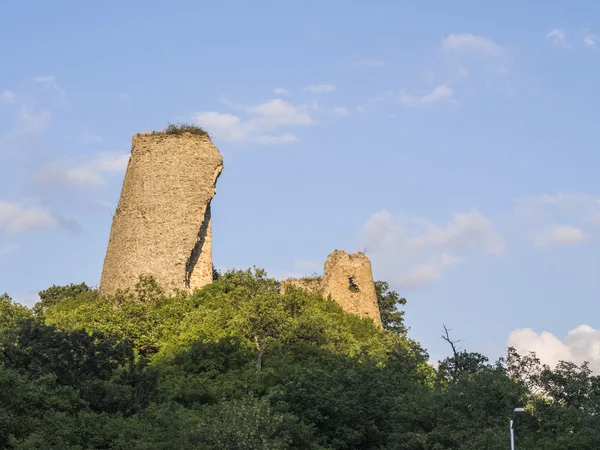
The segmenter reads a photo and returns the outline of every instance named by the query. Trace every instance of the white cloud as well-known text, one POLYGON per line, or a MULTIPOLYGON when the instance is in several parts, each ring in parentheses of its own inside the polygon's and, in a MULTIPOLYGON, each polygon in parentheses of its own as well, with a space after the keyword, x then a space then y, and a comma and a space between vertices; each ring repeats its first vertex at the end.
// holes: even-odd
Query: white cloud
POLYGON ((130 153, 101 153, 98 157, 91 161, 87 166, 93 170, 101 172, 121 174, 125 172, 130 158, 130 153))
POLYGON ((4 90, 0 96, 2 102, 9 104, 10 103, 15 103, 17 100, 16 94, 13 92, 9 90, 4 90))
POLYGON ((49 164, 43 167, 36 175, 34 181, 34 185, 38 187, 57 187, 80 188, 88 188, 101 187, 105 185, 105 174, 121 174, 126 170, 130 154, 112 153, 105 153, 98 156, 98 157, 84 164, 69 168, 56 164, 49 164))
POLYGON ((278 144, 294 142, 297 138, 290 133, 272 134, 276 130, 287 127, 313 124, 314 120, 309 116, 307 106, 295 106, 281 99, 273 99, 253 107, 237 107, 247 113, 247 118, 243 119, 236 115, 229 113, 222 113, 214 111, 200 112, 195 114, 194 121, 206 129, 217 138, 229 141, 248 142, 267 144, 278 144))
POLYGON ((273 93, 276 95, 292 95, 292 92, 289 90, 283 88, 277 87, 273 89, 273 93))
POLYGON ((336 86, 331 84, 320 84, 316 85, 311 85, 306 87, 305 90, 312 93, 317 94, 321 94, 333 92, 335 89, 336 91, 336 86))
MULTIPOLYGON (((409 107, 421 108, 441 103, 457 103, 457 95, 468 81, 471 93, 479 86, 487 89, 501 77, 503 81, 511 62, 511 54, 507 48, 488 38, 469 33, 451 33, 441 40, 439 54, 439 67, 434 70, 430 68, 423 72, 421 78, 422 83, 427 86, 427 91, 416 89, 403 90, 399 92, 388 91, 369 99, 370 103, 382 101, 393 101, 409 107), (439 74, 445 74, 444 78, 439 74)), ((504 87, 503 92, 509 91, 504 87)))
POLYGON ((553 44, 557 47, 561 48, 565 48, 567 47, 566 40, 566 34, 564 30, 560 29, 554 29, 547 33, 545 37, 553 42, 553 44))
POLYGON ((405 92, 384 95, 388 97, 390 96, 400 104, 413 108, 423 108, 437 103, 448 102, 452 103, 456 101, 454 97, 454 89, 444 84, 443 84, 433 89, 431 92, 416 94, 405 92))
POLYGON ((58 95, 61 100, 65 100, 66 96, 65 90, 59 87, 54 76, 37 76, 32 79, 33 82, 41 85, 47 88, 54 90, 58 95))
POLYGON ((440 226, 423 219, 395 217, 387 211, 383 210, 372 215, 363 227, 360 236, 361 246, 366 247, 368 253, 373 253, 374 259, 383 263, 387 271, 394 272, 388 278, 403 286, 412 287, 442 279, 445 270, 465 261, 475 253, 500 254, 505 250, 504 240, 494 229, 490 220, 476 210, 466 213, 456 213, 447 224, 440 226))
POLYGON ((442 40, 441 47, 442 54, 452 63, 453 81, 469 79, 472 85, 477 78, 474 74, 481 72, 485 73, 484 79, 486 87, 496 77, 506 75, 510 61, 510 55, 509 50, 489 38, 467 33, 452 33, 442 40))
POLYGON ((424 233, 408 238, 405 242, 405 246, 410 249, 443 248, 452 251, 464 251, 472 247, 483 250, 485 253, 494 254, 501 254, 505 249, 505 244, 502 238, 494 229, 490 220, 477 211, 474 210, 468 213, 455 213, 451 221, 444 226, 439 226, 424 221, 425 227, 424 233))
POLYGON ((57 90, 59 89, 55 79, 53 76, 37 76, 32 79, 33 82, 41 84, 44 86, 57 90))
POLYGON ((544 330, 539 334, 530 328, 514 330, 508 337, 507 346, 513 346, 519 353, 523 354, 534 351, 543 363, 553 367, 560 361, 570 361, 579 365, 586 361, 590 362, 590 369, 597 374, 600 374, 600 331, 585 324, 569 331, 564 341, 544 330))
POLYGON ((586 240, 586 234, 579 228, 568 225, 561 225, 539 232, 534 239, 534 245, 539 248, 547 248, 558 245, 574 245, 582 243, 586 240))
POLYGON ((428 261, 415 265, 397 277, 394 281, 401 286, 406 287, 414 287, 439 281, 443 278, 443 273, 445 269, 461 263, 465 259, 444 253, 432 255, 428 261))
POLYGON ((505 55, 506 52, 504 48, 492 40, 479 36, 467 33, 454 33, 449 35, 444 39, 442 41, 441 47, 444 52, 459 54, 475 54, 487 57, 497 58, 505 55))
POLYGON ((593 35, 588 35, 584 37, 583 41, 585 46, 591 49, 595 50, 597 47, 597 36, 593 35))
POLYGON ((406 106, 415 107, 423 107, 438 103, 445 101, 453 101, 455 92, 452 88, 446 85, 440 85, 435 88, 429 93, 418 95, 406 93, 403 93, 397 96, 398 102, 406 106))
POLYGON ((382 210, 372 215, 361 229, 361 240, 369 249, 373 247, 376 251, 390 248, 396 244, 397 238, 405 233, 404 227, 386 210, 382 210))
POLYGON ((57 164, 49 164, 45 166, 35 175, 34 184, 39 187, 69 187, 78 188, 99 187, 104 185, 104 181, 102 177, 87 167, 81 167, 66 169, 57 164))
POLYGON ((45 210, 37 208, 27 208, 20 204, 0 201, 0 234, 18 234, 35 229, 53 227, 58 224, 57 220, 52 214, 45 210))
MULTIPOLYGON (((16 107, 16 114, 12 119, 12 125, 10 133, 16 139, 26 138, 43 133, 50 127, 52 120, 51 114, 47 109, 39 110, 32 107, 36 102, 21 95, 17 96, 12 90, 4 90, 0 95, 0 101, 7 104, 14 104, 16 107)), ((50 80, 43 80, 44 83, 50 83, 50 80)))
POLYGON ((560 191, 555 194, 545 194, 537 196, 524 197, 517 199, 515 212, 515 216, 520 227, 525 231, 529 230, 534 245, 539 248, 545 248, 560 244, 565 245, 582 243, 593 235, 593 230, 600 225, 600 197, 584 193, 577 193, 560 191), (560 225, 566 223, 570 225, 560 225))
POLYGON ((445 85, 441 85, 437 87, 431 92, 423 96, 419 99, 421 103, 426 104, 434 103, 439 101, 453 97, 454 93, 453 89, 445 85))

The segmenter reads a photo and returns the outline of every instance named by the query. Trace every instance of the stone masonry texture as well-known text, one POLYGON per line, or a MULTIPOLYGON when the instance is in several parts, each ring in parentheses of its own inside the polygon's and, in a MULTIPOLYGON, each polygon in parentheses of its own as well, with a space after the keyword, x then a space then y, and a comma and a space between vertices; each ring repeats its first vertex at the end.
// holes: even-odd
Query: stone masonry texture
POLYGON ((218 150, 206 136, 188 133, 179 135, 160 133, 135 135, 132 140, 132 150, 117 209, 114 216, 100 284, 101 295, 112 295, 118 290, 134 287, 141 275, 152 276, 166 292, 171 293, 177 290, 194 290, 212 282, 212 244, 211 201, 216 192, 216 182, 223 168, 223 160, 218 150))
POLYGON ((381 328, 382 325, 370 260, 367 256, 361 253, 349 254, 342 250, 336 250, 329 255, 325 264, 322 278, 306 278, 285 280, 282 284, 282 292, 285 293, 285 287, 291 285, 304 289, 310 292, 316 292, 332 299, 347 312, 370 318, 381 328))

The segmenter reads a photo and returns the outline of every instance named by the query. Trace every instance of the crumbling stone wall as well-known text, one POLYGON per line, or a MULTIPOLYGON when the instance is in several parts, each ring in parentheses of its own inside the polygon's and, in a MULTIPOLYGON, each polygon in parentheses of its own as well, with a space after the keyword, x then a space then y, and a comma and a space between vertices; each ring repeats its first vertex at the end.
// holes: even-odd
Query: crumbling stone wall
POLYGON ((282 282, 281 292, 285 293, 285 287, 291 285, 305 289, 310 292, 317 292, 332 299, 346 311, 364 317, 370 317, 378 326, 382 326, 370 260, 364 253, 349 254, 342 250, 336 250, 329 255, 325 264, 323 276, 319 278, 312 278, 292 279, 282 282))
POLYGON ((285 295, 285 290, 287 286, 292 286, 306 290, 312 293, 318 293, 322 294, 322 277, 310 277, 312 278, 289 279, 281 282, 280 292, 285 295))
POLYGON ((207 136, 189 133, 177 134, 156 133, 144 135, 135 135, 132 140, 132 152, 125 177, 117 210, 114 216, 100 284, 100 294, 109 295, 119 290, 132 287, 141 275, 151 275, 167 293, 179 289, 191 290, 212 283, 212 246, 211 201, 216 192, 216 182, 223 168, 223 162, 220 153, 207 136))

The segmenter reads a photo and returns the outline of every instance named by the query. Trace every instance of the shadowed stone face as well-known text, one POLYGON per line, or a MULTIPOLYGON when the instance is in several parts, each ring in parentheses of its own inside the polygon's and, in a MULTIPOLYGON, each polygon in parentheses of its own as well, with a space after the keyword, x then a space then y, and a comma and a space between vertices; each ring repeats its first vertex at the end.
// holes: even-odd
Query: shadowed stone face
POLYGON ((218 150, 207 137, 189 133, 174 135, 157 133, 150 135, 134 135, 132 143, 132 151, 117 210, 114 217, 99 290, 104 295, 114 294, 116 290, 133 287, 141 275, 151 275, 167 293, 179 289, 193 290, 212 282, 212 236, 210 203, 216 191, 216 182, 223 168, 222 158, 218 150))
POLYGON ((371 264, 369 258, 361 253, 349 254, 341 250, 336 250, 329 255, 325 264, 323 276, 319 278, 306 278, 285 280, 282 284, 282 293, 286 292, 285 287, 290 285, 323 295, 332 299, 346 311, 364 317, 370 317, 378 326, 382 326, 381 319, 373 277, 371 264))

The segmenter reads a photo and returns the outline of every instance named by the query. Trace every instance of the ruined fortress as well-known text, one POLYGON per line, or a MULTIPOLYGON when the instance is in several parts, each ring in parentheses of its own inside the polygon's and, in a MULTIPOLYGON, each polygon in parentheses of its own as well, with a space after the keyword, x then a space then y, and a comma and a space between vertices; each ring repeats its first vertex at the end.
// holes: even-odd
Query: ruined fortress
MULTIPOLYGON (((170 293, 180 290, 192 291, 211 283, 213 278, 212 246, 211 202, 216 192, 216 182, 223 168, 223 158, 206 133, 194 128, 190 132, 169 128, 176 133, 161 132, 135 135, 132 140, 132 149, 117 209, 114 216, 100 283, 100 294, 111 295, 134 286, 141 276, 152 276, 165 291, 170 293)), ((322 277, 286 280, 282 284, 282 293, 291 285, 329 297, 348 312, 372 319, 380 327, 381 322, 370 261, 363 253, 351 254, 336 249, 327 259, 322 277)))
POLYGON ((117 290, 130 288, 137 282, 140 275, 151 275, 165 291, 170 292, 180 289, 196 289, 212 282, 212 250, 211 201, 216 191, 216 183, 223 167, 222 157, 208 136, 190 133, 178 134, 155 133, 134 135, 132 142, 132 149, 117 210, 114 216, 100 284, 100 292, 104 295, 114 294, 117 290))
POLYGON ((296 279, 289 279, 282 282, 282 293, 290 285, 304 289, 308 291, 321 294, 327 298, 331 298, 342 307, 345 311, 365 317, 371 318, 378 326, 382 326, 380 314, 370 261, 366 255, 362 253, 349 254, 342 250, 336 250, 327 256, 322 277, 311 277, 296 279))

